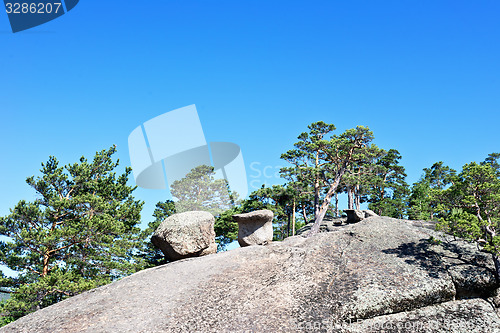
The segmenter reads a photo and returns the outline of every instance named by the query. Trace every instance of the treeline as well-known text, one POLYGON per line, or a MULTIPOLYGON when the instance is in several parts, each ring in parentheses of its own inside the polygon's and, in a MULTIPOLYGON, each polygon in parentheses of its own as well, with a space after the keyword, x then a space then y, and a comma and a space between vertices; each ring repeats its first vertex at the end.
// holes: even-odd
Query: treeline
MULTIPOLYGON (((254 192, 236 208, 232 208, 231 213, 261 208, 274 210, 276 223, 275 238, 282 239, 294 234, 297 226, 314 220, 309 236, 319 231, 319 227, 325 216, 339 217, 338 195, 345 193, 348 199, 347 209, 360 209, 362 203, 368 203, 368 208, 383 216, 416 220, 432 220, 438 222, 437 229, 476 242, 483 250, 491 253, 495 266, 496 279, 500 281, 500 153, 490 153, 484 161, 465 164, 459 172, 439 161, 424 169, 421 179, 410 186, 406 182, 405 168, 400 164, 401 154, 395 149, 382 149, 373 144, 374 135, 368 128, 360 126, 335 135, 335 125, 317 122, 308 126, 308 131, 300 134, 293 148, 280 156, 290 165, 281 169, 280 174, 286 180, 285 184, 260 189, 254 192)), ((230 215, 221 215, 217 223, 234 234, 236 227, 229 219, 230 215)), ((222 243, 231 239, 221 238, 222 243)))
MULTIPOLYGON (((373 142, 375 136, 368 128, 360 126, 335 135, 335 125, 322 122, 316 122, 308 126, 308 131, 300 134, 292 149, 282 154, 281 158, 290 165, 279 170, 285 184, 262 188, 251 193, 247 199, 233 202, 232 208, 216 213, 216 232, 219 244, 223 247, 237 238, 237 225, 230 219, 233 214, 259 209, 271 209, 275 216, 275 239, 280 240, 295 234, 295 230, 309 222, 315 222, 316 232, 325 217, 339 217, 342 213, 338 198, 342 194, 347 195, 347 209, 360 209, 363 203, 379 215, 416 220, 432 220, 440 222, 439 227, 449 232, 482 243, 489 252, 500 253, 497 233, 500 215, 500 154, 492 153, 479 163, 474 162, 464 165, 461 171, 457 172, 440 161, 425 169, 420 180, 410 186, 407 182, 405 168, 401 164, 401 155, 395 148, 378 148, 373 142)), ((158 203, 156 214, 161 217, 149 225, 152 231, 170 211, 172 213, 173 202, 158 203)), ((211 210, 212 201, 194 196, 182 196, 182 200, 198 205, 198 209, 211 210)), ((204 175, 203 193, 216 193, 208 188, 214 176, 213 169, 204 167, 204 175)), ((198 175, 201 169, 192 171, 198 175)), ((173 185, 173 193, 178 191, 173 185)))
POLYGON ((55 156, 42 165, 41 176, 27 178, 27 183, 37 192, 37 199, 32 202, 22 200, 12 208, 9 215, 0 219, 0 263, 18 273, 15 277, 0 275, 0 291, 10 293, 10 298, 0 304, 0 324, 5 324, 29 313, 90 289, 103 285, 143 269, 165 263, 164 256, 150 242, 151 234, 165 218, 177 212, 189 210, 208 210, 216 217, 215 229, 219 245, 221 249, 237 238, 237 224, 232 221, 232 215, 259 209, 271 209, 275 217, 275 239, 280 240, 289 236, 306 223, 313 221, 311 235, 319 230, 319 225, 325 217, 338 217, 345 208, 358 209, 365 203, 378 214, 392 217, 440 221, 440 227, 447 232, 477 242, 492 254, 499 271, 500 237, 498 233, 500 222, 500 154, 490 154, 483 162, 466 164, 459 173, 439 162, 425 169, 421 179, 411 186, 406 183, 405 168, 400 164, 401 156, 397 150, 379 148, 373 142, 373 133, 366 127, 360 126, 335 135, 335 125, 318 122, 308 125, 308 131, 300 134, 292 148, 280 157, 289 164, 280 170, 285 184, 259 188, 243 200, 238 199, 224 180, 217 179, 211 166, 198 166, 182 179, 171 184, 171 191, 176 201, 168 200, 157 203, 153 218, 144 231, 139 228, 143 203, 132 196, 135 187, 127 185, 131 169, 126 168, 124 173, 117 175, 115 170, 119 162, 112 159, 115 147, 97 153, 91 162, 83 157, 76 163, 60 166, 55 156), (338 198, 344 192, 348 197, 348 207, 339 207, 338 198))

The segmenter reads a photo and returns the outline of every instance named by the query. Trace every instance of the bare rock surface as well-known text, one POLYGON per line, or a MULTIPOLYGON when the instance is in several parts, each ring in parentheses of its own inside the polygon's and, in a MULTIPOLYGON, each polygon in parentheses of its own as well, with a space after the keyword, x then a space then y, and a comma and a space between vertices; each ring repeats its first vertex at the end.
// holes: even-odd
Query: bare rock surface
POLYGON ((215 240, 214 222, 215 222, 214 216, 210 213, 205 211, 190 211, 181 213, 174 214, 168 217, 162 222, 153 235, 151 239, 152 243, 162 251, 167 259, 171 261, 182 259, 190 257, 201 256, 218 252, 215 240))
POLYGON ((238 241, 241 247, 253 245, 263 245, 272 241, 273 237, 273 229, 272 222, 274 215, 271 210, 259 210, 246 213, 233 215, 234 221, 238 223, 238 241))
POLYGON ((345 331, 350 333, 401 332, 431 333, 452 332, 489 333, 495 333, 500 332, 500 325, 497 314, 487 302, 481 299, 468 299, 448 302, 432 306, 421 308, 411 311, 382 316, 357 322, 351 325, 345 325, 345 331))
POLYGON ((415 220, 410 220, 407 222, 409 222, 416 226, 427 228, 433 230, 435 230, 438 222, 434 221, 415 220))
POLYGON ((142 271, 116 282, 71 298, 22 318, 4 327, 1 332, 267 332, 369 332, 377 324, 393 324, 395 328, 375 332, 500 332, 500 320, 493 306, 485 301, 498 288, 493 276, 493 263, 489 254, 478 251, 475 246, 461 241, 454 241, 432 230, 415 226, 411 222, 383 217, 374 217, 355 224, 344 225, 309 238, 297 236, 263 246, 250 246, 209 256, 187 259, 142 271), (399 329, 397 325, 421 325, 431 319, 439 329, 423 331, 399 329), (462 328, 450 325, 449 318, 462 323, 462 328), (480 327, 471 331, 471 324, 480 327))

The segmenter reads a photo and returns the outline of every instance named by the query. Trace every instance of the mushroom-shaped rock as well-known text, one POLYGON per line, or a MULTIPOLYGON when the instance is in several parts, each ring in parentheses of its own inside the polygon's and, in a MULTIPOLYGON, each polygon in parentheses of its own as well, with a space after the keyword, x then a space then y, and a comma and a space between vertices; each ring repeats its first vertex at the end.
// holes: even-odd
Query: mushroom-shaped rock
POLYGON ((380 216, 374 212, 373 211, 368 209, 369 210, 364 210, 365 216, 365 218, 374 217, 380 216))
POLYGON ((174 214, 165 219, 156 230, 151 239, 152 243, 161 250, 167 259, 171 261, 192 257, 201 256, 217 252, 217 245, 215 241, 214 223, 215 221, 214 217, 211 213, 204 211, 190 211, 181 213, 174 214))
POLYGON ((347 215, 347 223, 355 223, 360 221, 364 219, 364 212, 360 210, 351 209, 344 210, 344 211, 347 215))
POLYGON ((360 221, 366 218, 373 217, 378 215, 371 210, 362 210, 348 209, 343 211, 347 214, 347 223, 355 223, 360 221))
POLYGON ((252 212, 233 215, 233 219, 238 223, 238 241, 241 247, 252 245, 263 245, 272 241, 273 237, 273 229, 272 224, 273 216, 273 212, 269 210, 258 210, 252 212))

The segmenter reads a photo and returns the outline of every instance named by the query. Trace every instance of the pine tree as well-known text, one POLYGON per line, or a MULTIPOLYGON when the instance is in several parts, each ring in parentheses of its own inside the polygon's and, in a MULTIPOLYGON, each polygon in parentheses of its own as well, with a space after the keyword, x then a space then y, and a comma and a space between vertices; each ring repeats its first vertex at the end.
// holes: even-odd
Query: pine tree
POLYGON ((447 166, 446 167, 442 161, 434 163, 430 168, 423 168, 424 174, 422 178, 412 186, 411 193, 408 199, 408 214, 410 219, 417 220, 436 220, 440 217, 437 214, 437 207, 442 190, 451 184, 456 174, 456 171, 447 166))
POLYGON ((496 280, 500 283, 500 175, 493 164, 488 160, 484 163, 478 164, 474 162, 464 165, 460 174, 453 179, 453 184, 447 189, 443 191, 439 207, 441 216, 439 228, 449 233, 480 243, 486 251, 491 252, 495 265, 496 280))
POLYGON ((364 155, 364 158, 359 160, 351 165, 342 179, 342 184, 348 196, 348 209, 361 209, 361 203, 368 201, 368 197, 370 193, 370 190, 376 180, 376 175, 383 166, 377 164, 378 159, 379 159, 387 153, 382 149, 380 149, 374 145, 366 148, 364 155))
POLYGON ((489 164, 497 173, 500 178, 500 153, 492 153, 488 155, 488 156, 482 163, 481 161, 481 165, 484 165, 489 164))
POLYGON ((143 268, 147 268, 157 266, 166 263, 165 257, 163 253, 160 249, 153 245, 151 241, 151 237, 162 222, 168 217, 176 213, 176 209, 174 201, 170 200, 167 200, 163 202, 158 202, 153 213, 154 221, 149 223, 147 228, 141 232, 140 238, 142 241, 141 251, 139 255, 144 261, 145 267, 143 268))
POLYGON ((326 163, 322 171, 323 179, 327 184, 327 191, 320 207, 313 226, 307 236, 311 236, 320 231, 319 227, 325 216, 330 205, 332 199, 336 193, 342 179, 346 173, 353 170, 354 166, 363 164, 367 161, 372 160, 373 154, 379 150, 375 145, 370 144, 373 139, 373 133, 366 127, 362 126, 358 126, 354 129, 350 129, 339 135, 333 135, 329 141, 323 140, 319 143, 326 163))
POLYGON ((303 132, 298 137, 299 141, 294 144, 295 148, 281 155, 282 159, 293 165, 292 167, 285 167, 280 170, 281 177, 287 179, 289 183, 294 183, 294 186, 301 195, 311 194, 314 201, 314 218, 316 218, 320 208, 321 193, 326 185, 324 178, 323 172, 326 161, 323 150, 325 140, 331 139, 331 134, 335 129, 334 125, 319 121, 308 126, 309 132, 303 132))
POLYGON ((396 218, 403 218, 405 211, 408 192, 408 185, 405 180, 406 177, 405 168, 398 163, 401 158, 400 154, 396 149, 391 149, 387 152, 384 151, 383 155, 379 158, 374 167, 374 172, 369 178, 368 182, 370 185, 369 208, 377 213, 377 214, 396 218))
POLYGON ((211 213, 215 216, 219 215, 224 211, 231 208, 234 204, 233 198, 238 195, 230 191, 228 183, 225 179, 215 179, 215 172, 213 166, 200 165, 189 172, 185 177, 180 180, 174 181, 171 185, 171 194, 179 200, 175 202, 176 211, 181 212, 201 210, 207 211, 211 213))
MULTIPOLYGON (((329 210, 331 199, 335 197, 343 176, 350 172, 353 178, 356 173, 356 166, 365 167, 380 150, 374 145, 369 144, 373 139, 373 134, 367 127, 359 126, 354 129, 350 129, 339 135, 331 134, 335 129, 334 125, 319 121, 308 126, 309 132, 305 132, 298 136, 299 141, 294 144, 295 149, 289 151, 280 157, 293 165, 279 170, 285 178, 293 183, 302 185, 302 189, 297 190, 302 194, 308 193, 307 189, 311 188, 314 201, 314 209, 315 223, 311 229, 309 236, 319 232, 319 226, 329 210)), ((359 203, 362 194, 359 182, 356 187, 359 203)))
POLYGON ((0 243, 0 262, 19 274, 15 277, 2 276, 1 283, 2 289, 11 293, 11 298, 2 304, 3 322, 12 321, 26 314, 87 290, 103 285, 135 271, 137 263, 134 259, 134 250, 137 244, 138 224, 143 203, 134 199, 131 194, 135 188, 126 185, 131 168, 126 168, 124 173, 118 176, 114 170, 118 165, 118 161, 114 162, 111 157, 116 151, 116 147, 96 153, 92 163, 82 157, 79 162, 60 167, 56 158, 51 156, 47 163, 42 163, 41 176, 27 178, 27 182, 37 193, 38 198, 33 202, 22 200, 11 210, 9 215, 0 218, 0 234, 5 237, 0 243))

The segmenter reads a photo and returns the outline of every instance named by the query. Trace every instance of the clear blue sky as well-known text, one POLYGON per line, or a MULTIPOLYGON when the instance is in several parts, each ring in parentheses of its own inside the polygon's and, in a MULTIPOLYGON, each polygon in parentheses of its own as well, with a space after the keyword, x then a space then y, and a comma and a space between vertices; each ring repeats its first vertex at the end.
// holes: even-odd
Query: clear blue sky
MULTIPOLYGON (((100 1, 83 0, 68 14, 39 27, 15 34, 11 32, 6 12, 0 11, 0 106, 2 129, 0 133, 0 216, 5 215, 21 199, 33 200, 35 194, 25 183, 25 177, 38 173, 40 163, 53 154, 64 164, 74 162, 82 155, 91 158, 96 151, 117 144, 122 167, 130 165, 126 138, 135 127, 162 113, 195 103, 208 141, 228 141, 241 145, 250 180, 277 182, 274 178, 258 177, 251 164, 260 168, 281 166, 280 154, 291 148, 297 136, 311 122, 321 120, 335 124, 340 131, 360 125, 367 125, 374 131, 376 144, 385 149, 396 148, 402 153, 410 184, 418 179, 423 169, 440 160, 457 169, 467 162, 483 160, 489 152, 500 151, 500 2, 496 1, 214 1, 100 1)), ((147 202, 143 214, 143 222, 150 221, 155 202, 169 198, 166 191, 137 189, 135 196, 147 202)))

